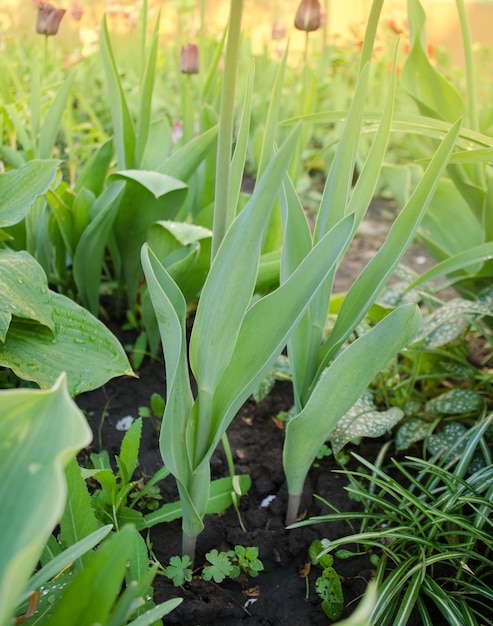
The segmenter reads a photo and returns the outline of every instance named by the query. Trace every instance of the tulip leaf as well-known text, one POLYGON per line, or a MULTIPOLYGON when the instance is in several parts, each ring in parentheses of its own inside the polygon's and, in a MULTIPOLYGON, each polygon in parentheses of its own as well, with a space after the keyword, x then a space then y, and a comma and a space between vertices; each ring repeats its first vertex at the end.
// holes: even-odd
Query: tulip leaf
POLYGON ((354 282, 343 302, 334 327, 321 350, 319 372, 326 367, 342 344, 346 340, 379 295, 411 243, 423 216, 433 197, 441 176, 444 171, 450 154, 454 146, 461 125, 458 121, 451 129, 437 150, 433 158, 409 200, 394 222, 386 239, 378 251, 354 282))
POLYGON ((106 21, 106 17, 103 15, 100 43, 101 53, 107 88, 109 93, 109 102, 113 126, 115 150, 120 169, 131 168, 135 166, 135 150, 136 140, 135 131, 130 114, 127 102, 116 65, 106 21))
POLYGON ((112 229, 125 189, 125 182, 117 181, 108 186, 93 204, 92 211, 96 214, 94 218, 84 230, 77 246, 73 262, 73 273, 80 300, 92 314, 97 315, 99 307, 99 291, 101 280, 101 269, 107 241, 112 229))
POLYGON ((160 165, 156 167, 156 170, 178 179, 186 181, 192 176, 217 139, 218 127, 214 126, 191 140, 167 157, 160 165))
POLYGON ((305 477, 320 448, 330 437, 340 419, 352 408, 381 369, 401 350, 409 344, 421 326, 421 316, 418 308, 414 305, 404 305, 394 310, 369 331, 361 336, 340 353, 330 366, 325 369, 302 411, 290 419, 286 427, 286 437, 283 456, 284 467, 290 495, 295 496, 301 494, 305 477))
POLYGON ((287 340, 290 333, 304 313, 326 277, 333 267, 352 232, 354 219, 351 214, 335 226, 326 235, 312 250, 291 276, 277 289, 254 304, 248 311, 244 318, 230 363, 224 373, 214 398, 213 428, 216 432, 211 448, 211 452, 218 442, 218 434, 224 431, 238 408, 257 387, 274 364, 287 340))
POLYGON ((55 178, 59 161, 53 160, 32 160, 19 169, 0 174, 0 228, 12 225, 21 221, 25 216, 38 196, 44 194, 49 188, 55 178))
POLYGON ((431 64, 427 53, 425 27, 426 15, 418 0, 408 0, 409 19, 411 30, 411 49, 400 75, 400 81, 404 88, 416 101, 421 113, 454 123, 464 115, 464 105, 460 94, 450 82, 431 64))
POLYGON ((64 80, 54 99, 42 124, 40 129, 39 144, 39 156, 43 159, 49 159, 52 154, 60 129, 62 117, 66 107, 67 100, 73 85, 75 75, 73 72, 69 77, 64 80))

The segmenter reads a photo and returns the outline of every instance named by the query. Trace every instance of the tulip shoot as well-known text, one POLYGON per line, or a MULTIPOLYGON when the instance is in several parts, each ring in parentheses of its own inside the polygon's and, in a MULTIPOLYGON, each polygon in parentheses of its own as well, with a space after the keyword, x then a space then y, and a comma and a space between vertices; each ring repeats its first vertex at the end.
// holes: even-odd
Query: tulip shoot
POLYGON ((185 320, 186 308, 184 299, 176 285, 147 246, 142 249, 142 261, 151 299, 157 314, 164 351, 168 384, 166 407, 162 424, 160 444, 164 463, 176 477, 183 504, 183 552, 193 558, 196 538, 202 527, 208 498, 210 481, 209 461, 223 434, 239 408, 259 384, 282 350, 290 334, 337 260, 353 229, 353 216, 348 216, 327 233, 280 288, 252 303, 264 231, 298 137, 298 129, 294 130, 272 159, 248 204, 231 224, 214 260, 200 298, 190 340, 189 360, 186 353, 185 320), (189 380, 188 361, 197 385, 197 396, 193 398, 189 380))
MULTIPOLYGON (((324 334, 334 275, 330 275, 310 305, 307 313, 289 339, 288 352, 292 372, 295 400, 295 414, 287 424, 283 461, 288 484, 289 500, 286 522, 292 525, 296 520, 305 477, 320 447, 327 441, 338 422, 354 405, 381 368, 411 341, 419 330, 420 316, 415 306, 399 307, 349 347, 343 348, 383 289, 412 240, 446 166, 460 129, 457 123, 443 141, 412 198, 396 220, 384 244, 353 285, 345 297, 334 326, 326 338, 324 334)), ((359 78, 343 132, 327 178, 313 236, 298 223, 286 222, 281 271, 281 282, 287 279, 316 242, 321 240, 327 231, 348 214, 355 214, 354 236, 357 227, 363 218, 375 191, 386 151, 392 123, 395 92, 395 71, 391 76, 387 99, 376 135, 357 182, 353 190, 352 182, 358 144, 362 127, 371 53, 382 2, 378 0, 373 3, 362 53, 359 78)), ((293 188, 287 186, 282 205, 286 216, 291 204, 300 204, 293 188)))

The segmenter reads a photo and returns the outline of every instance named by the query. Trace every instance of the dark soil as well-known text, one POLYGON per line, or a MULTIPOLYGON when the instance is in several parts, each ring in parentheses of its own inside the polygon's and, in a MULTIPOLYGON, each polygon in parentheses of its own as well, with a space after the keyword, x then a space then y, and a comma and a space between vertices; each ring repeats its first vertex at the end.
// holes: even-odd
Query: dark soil
MULTIPOLYGON (((162 601, 171 597, 182 596, 185 601, 166 618, 166 623, 187 625, 226 624, 322 625, 327 623, 314 588, 314 581, 321 571, 312 571, 305 581, 300 572, 308 561, 308 547, 314 539, 341 537, 350 531, 345 524, 321 524, 287 531, 284 524, 287 501, 287 491, 282 469, 283 431, 276 419, 278 412, 291 408, 292 398, 290 384, 278 382, 268 397, 258 404, 252 399, 247 402, 227 431, 238 474, 250 474, 252 485, 250 491, 240 502, 240 514, 248 533, 243 532, 233 507, 220 516, 206 516, 204 532, 198 538, 196 566, 203 564, 205 553, 214 548, 220 551, 230 549, 236 545, 257 546, 265 569, 257 578, 226 582, 219 585, 196 578, 183 589, 176 588, 163 577, 158 577, 155 589, 155 601, 162 601), (269 496, 274 497, 268 506, 262 506, 262 501, 269 496)), ((102 411, 108 412, 101 431, 101 445, 112 454, 118 453, 123 433, 114 428, 119 419, 127 415, 137 416, 139 406, 148 405, 150 394, 163 389, 164 375, 161 364, 146 361, 140 371, 140 380, 113 380, 99 390, 78 397, 79 406, 89 412, 89 421, 96 434, 95 448, 102 411)), ((306 516, 318 515, 329 510, 313 497, 314 492, 327 499, 338 509, 347 510, 356 504, 350 502, 344 489, 345 479, 332 472, 336 465, 331 458, 320 460, 312 470, 307 481, 302 509, 306 516)), ((371 576, 371 568, 367 558, 336 562, 337 572, 342 578, 347 615, 354 607, 353 603, 362 595, 371 576)), ((155 555, 163 565, 182 550, 180 520, 151 528, 150 537, 155 555)), ((157 433, 149 420, 145 420, 139 468, 144 476, 150 477, 161 465, 157 433)), ((228 476, 228 470, 223 450, 219 448, 212 460, 213 477, 228 476)), ((164 501, 176 500, 177 496, 173 480, 167 479, 161 484, 164 501)))
MULTIPOLYGON (((308 547, 314 539, 342 537, 351 531, 344 523, 319 524, 287 531, 283 523, 287 504, 287 490, 282 468, 283 430, 276 418, 279 412, 290 408, 292 403, 290 383, 278 383, 268 397, 258 404, 250 398, 227 430, 237 473, 250 475, 252 483, 250 491, 240 502, 240 513, 248 533, 243 532, 233 507, 220 516, 206 516, 205 530, 198 538, 196 567, 203 565, 205 553, 212 549, 227 550, 238 544, 258 547, 265 569, 258 577, 218 584, 203 581, 197 576, 183 588, 176 588, 165 577, 158 577, 155 587, 155 601, 181 596, 185 601, 166 618, 166 623, 204 626, 208 624, 235 625, 324 625, 328 623, 314 589, 314 582, 319 573, 315 567, 305 579, 300 573, 308 562, 308 547), (273 499, 268 506, 261 506, 265 497, 273 499)), ((123 433, 116 429, 117 421, 128 415, 137 418, 139 406, 148 406, 151 393, 158 392, 164 395, 165 381, 162 360, 147 359, 139 371, 139 379, 115 379, 96 391, 78 396, 77 403, 85 410, 95 434, 93 447, 106 449, 111 455, 118 453, 123 433)), ((373 205, 360 237, 355 239, 337 279, 336 290, 346 290, 380 245, 387 231, 393 207, 387 203, 373 205)), ((338 469, 332 457, 321 459, 311 470, 305 486, 303 514, 309 517, 329 511, 313 495, 318 494, 340 510, 354 510, 357 505, 349 499, 345 489, 346 479, 332 470, 338 469)), ((372 576, 372 568, 367 556, 345 560, 336 560, 334 566, 342 581, 345 605, 343 617, 352 612, 372 576)), ((181 550, 180 521, 151 528, 150 537, 155 555, 163 565, 181 550)), ((158 436, 150 420, 145 420, 139 471, 148 478, 162 465, 158 445, 158 436)), ((228 470, 223 450, 219 448, 212 460, 213 477, 228 476, 228 470)), ((407 256, 407 262, 420 270, 428 259, 421 249, 415 248, 407 256)), ((171 477, 161 484, 164 502, 177 499, 176 488, 171 477)), ((372 442, 358 451, 372 461, 382 443, 372 442)), ((124 344, 133 342, 133 335, 116 331, 124 344)))

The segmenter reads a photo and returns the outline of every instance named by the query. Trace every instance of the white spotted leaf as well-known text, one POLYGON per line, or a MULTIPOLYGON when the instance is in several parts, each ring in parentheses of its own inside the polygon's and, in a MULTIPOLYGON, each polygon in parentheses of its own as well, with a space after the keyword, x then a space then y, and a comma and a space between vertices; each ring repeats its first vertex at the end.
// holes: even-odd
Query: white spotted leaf
POLYGON ((460 415, 478 411, 483 407, 483 400, 478 393, 471 389, 454 388, 428 401, 425 406, 425 410, 428 415, 460 415))
POLYGON ((401 420, 404 414, 401 409, 394 407, 385 411, 379 411, 373 402, 371 394, 367 392, 361 396, 353 406, 339 421, 333 431, 330 439, 333 453, 336 454, 349 442, 354 439, 360 437, 380 437, 388 431, 401 420))
POLYGON ((399 426, 396 435, 395 445, 397 451, 408 449, 413 444, 426 438, 430 433, 431 423, 418 417, 412 417, 399 426))
POLYGON ((456 298, 446 303, 424 319, 424 323, 420 335, 416 340, 424 339, 424 345, 428 348, 436 348, 444 345, 450 342, 459 336, 471 323, 475 319, 491 314, 491 308, 487 304, 456 298))

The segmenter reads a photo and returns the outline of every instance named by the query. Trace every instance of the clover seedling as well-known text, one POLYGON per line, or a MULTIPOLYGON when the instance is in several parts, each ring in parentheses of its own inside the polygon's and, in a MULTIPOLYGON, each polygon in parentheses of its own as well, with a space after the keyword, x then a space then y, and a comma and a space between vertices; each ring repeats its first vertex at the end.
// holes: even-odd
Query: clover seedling
MULTIPOLYGON (((264 568, 262 561, 258 557, 258 547, 245 547, 238 545, 232 550, 220 552, 215 548, 206 554, 207 564, 203 567, 202 578, 207 581, 213 580, 216 583, 222 583, 226 578, 235 579, 242 573, 246 574, 252 577, 256 577, 264 568)), ((192 578, 191 561, 188 556, 180 557, 176 556, 171 558, 169 566, 164 569, 165 575, 172 580, 175 586, 180 586, 185 582, 190 582, 192 578)))
POLYGON ((224 552, 218 552, 215 548, 206 554, 206 558, 209 564, 203 568, 203 576, 204 580, 208 581, 212 579, 217 583, 221 583, 226 577, 234 578, 239 575, 240 572, 238 568, 233 565, 231 558, 234 554, 232 551, 224 552))
POLYGON ((190 582, 192 579, 192 571, 191 567, 192 563, 189 555, 182 556, 184 557, 176 556, 171 557, 169 564, 164 570, 164 574, 173 581, 174 586, 181 586, 186 582, 190 582))

